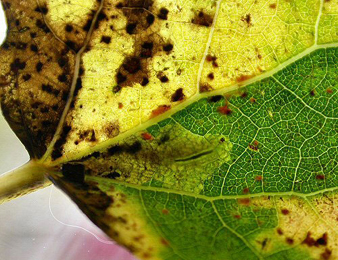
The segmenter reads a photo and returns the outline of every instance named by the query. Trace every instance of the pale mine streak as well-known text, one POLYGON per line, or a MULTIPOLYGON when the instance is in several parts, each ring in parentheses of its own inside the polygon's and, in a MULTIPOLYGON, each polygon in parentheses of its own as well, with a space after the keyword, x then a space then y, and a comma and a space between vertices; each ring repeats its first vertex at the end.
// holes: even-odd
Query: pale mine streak
MULTIPOLYGON (((92 153, 96 151, 104 150, 116 143, 117 143, 132 135, 153 125, 169 117, 200 99, 216 95, 221 95, 238 90, 257 81, 259 81, 272 76, 272 75, 305 56, 314 51, 323 48, 338 47, 338 43, 330 43, 332 44, 314 45, 271 70, 248 80, 244 83, 237 83, 233 85, 228 86, 226 90, 220 89, 214 91, 199 93, 195 95, 186 101, 181 104, 176 106, 170 110, 156 117, 151 119, 129 131, 120 134, 116 137, 96 145, 95 147, 90 147, 84 151, 73 154, 68 159, 67 154, 59 159, 49 163, 50 166, 56 166, 67 161, 79 159, 92 153)), ((43 156, 44 160, 46 160, 48 156, 43 156)))
POLYGON ((320 3, 319 12, 315 26, 315 44, 318 44, 318 31, 320 20, 322 13, 324 2, 324 0, 320 0, 320 3))
POLYGON ((46 151, 44 155, 39 161, 44 162, 51 154, 53 150, 54 146, 56 142, 59 138, 62 132, 63 126, 70 107, 71 103, 73 99, 75 89, 77 80, 78 79, 80 63, 81 62, 82 54, 85 50, 91 38, 98 16, 102 9, 103 8, 104 0, 102 0, 98 9, 92 21, 89 32, 87 34, 86 38, 82 47, 76 55, 75 62, 74 75, 73 77, 71 86, 66 105, 64 109, 60 120, 55 133, 52 140, 48 146, 46 151))
POLYGON ((212 25, 210 31, 208 40, 206 44, 205 52, 204 53, 200 64, 197 78, 196 93, 199 93, 200 84, 201 82, 201 78, 204 66, 209 50, 212 41, 213 33, 214 35, 215 26, 218 16, 220 7, 222 0, 219 0, 217 3, 216 9, 212 25))

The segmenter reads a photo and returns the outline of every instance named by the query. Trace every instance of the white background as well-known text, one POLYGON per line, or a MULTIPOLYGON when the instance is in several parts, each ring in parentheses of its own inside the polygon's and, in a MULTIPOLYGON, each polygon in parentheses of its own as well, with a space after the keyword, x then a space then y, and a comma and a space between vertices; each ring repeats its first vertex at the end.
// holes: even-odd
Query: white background
MULTIPOLYGON (((70 199, 55 187, 50 186, 44 189, 14 200, 10 202, 0 205, 0 260, 106 260, 121 260, 134 259, 131 255, 123 249, 117 246, 112 242, 95 226, 86 217, 76 206, 70 199)), ((1 114, 0 117, 0 174, 7 172, 23 164, 29 160, 28 154, 25 149, 9 127, 1 114)), ((0 3, 0 44, 4 40, 6 33, 6 23, 0 3)))

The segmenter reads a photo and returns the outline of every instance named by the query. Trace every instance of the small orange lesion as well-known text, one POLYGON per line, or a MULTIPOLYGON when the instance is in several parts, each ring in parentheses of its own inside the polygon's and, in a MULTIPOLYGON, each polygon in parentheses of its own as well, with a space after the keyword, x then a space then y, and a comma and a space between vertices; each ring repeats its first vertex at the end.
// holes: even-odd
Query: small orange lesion
POLYGON ((150 118, 153 118, 161 114, 162 114, 171 109, 171 106, 169 105, 161 105, 159 106, 155 109, 152 111, 150 118))
POLYGON ((250 204, 250 199, 248 198, 242 198, 237 200, 239 204, 247 206, 251 205, 250 204))
POLYGON ((225 105, 217 108, 218 112, 224 115, 230 115, 232 114, 232 110, 227 106, 229 105, 225 105))
POLYGON ((236 78, 236 81, 239 83, 245 81, 254 77, 254 75, 240 75, 240 76, 236 78))
POLYGON ((169 210, 167 209, 162 209, 162 214, 167 215, 169 214, 169 210))
POLYGON ((141 137, 145 140, 153 140, 153 136, 149 133, 145 132, 141 134, 141 137))

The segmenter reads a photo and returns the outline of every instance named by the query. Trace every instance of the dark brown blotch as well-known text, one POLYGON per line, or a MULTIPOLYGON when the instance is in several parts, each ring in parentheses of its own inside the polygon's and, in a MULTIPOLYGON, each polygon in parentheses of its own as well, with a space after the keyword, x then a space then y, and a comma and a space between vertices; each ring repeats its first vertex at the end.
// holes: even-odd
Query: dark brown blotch
POLYGON ((171 102, 176 102, 184 100, 185 96, 183 92, 183 88, 181 88, 177 89, 172 95, 171 98, 171 102))
POLYGON ((198 11, 200 12, 196 13, 194 17, 191 21, 194 24, 202 26, 209 27, 212 25, 213 21, 213 16, 209 14, 204 13, 203 11, 198 11))
POLYGON ((68 32, 72 32, 73 30, 73 26, 71 24, 67 24, 65 27, 65 31, 68 32))
POLYGON ((37 72, 41 72, 43 67, 43 63, 42 62, 38 62, 35 67, 37 72))
POLYGON ((101 39, 101 41, 99 42, 109 44, 111 41, 111 37, 109 36, 102 36, 101 39))
POLYGON ((168 19, 169 10, 163 7, 159 10, 158 17, 159 19, 166 20, 168 19))

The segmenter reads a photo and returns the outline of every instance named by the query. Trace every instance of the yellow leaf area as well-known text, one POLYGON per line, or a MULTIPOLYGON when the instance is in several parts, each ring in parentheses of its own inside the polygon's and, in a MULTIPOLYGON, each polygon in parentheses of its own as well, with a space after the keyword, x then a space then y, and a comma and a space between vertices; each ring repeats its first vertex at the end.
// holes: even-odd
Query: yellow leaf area
POLYGON ((316 32, 315 28, 320 6, 320 1, 196 1, 138 1, 104 1, 102 10, 98 16, 98 22, 94 29, 90 42, 82 56, 80 73, 82 77, 78 79, 78 94, 75 98, 74 108, 69 113, 66 122, 72 128, 63 147, 63 154, 69 159, 84 151, 124 133, 173 108, 182 103, 186 104, 200 96, 201 93, 233 86, 273 68, 314 44, 316 32))
MULTIPOLYGON (((191 196, 191 193, 170 193, 165 189, 125 184, 104 178, 87 176, 84 184, 72 184, 55 175, 61 188, 65 191, 75 194, 75 202, 88 214, 90 218, 112 238, 129 249, 136 256, 141 259, 193 259, 194 251, 189 252, 176 241, 183 235, 178 232, 183 227, 191 226, 199 230, 198 235, 211 230, 219 230, 223 229, 227 232, 216 232, 212 240, 213 245, 210 249, 211 259, 230 259, 223 250, 231 245, 233 239, 239 239, 237 247, 244 248, 243 257, 250 259, 265 259, 272 260, 276 259, 323 260, 336 259, 338 246, 337 221, 338 212, 336 206, 338 198, 335 192, 328 192, 312 196, 296 195, 259 194, 253 197, 247 196, 236 198, 226 196, 214 198, 199 195, 191 196), (181 209, 188 213, 184 214, 176 209, 181 209), (205 225, 199 225, 201 220, 205 225)), ((209 247, 199 235, 195 238, 187 234, 180 239, 186 239, 185 243, 191 244, 194 240, 199 245, 198 239, 202 240, 200 247, 209 247)), ((237 254, 242 254, 234 249, 237 254)))
POLYGON ((322 44, 325 43, 329 43, 334 42, 338 40, 338 0, 324 0, 321 17, 320 18, 318 30, 318 43, 322 44))
POLYGON ((252 201, 252 204, 264 207, 271 207, 276 209, 277 214, 278 224, 274 230, 270 230, 254 235, 250 238, 257 249, 261 251, 263 255, 269 256, 274 260, 274 254, 277 260, 281 252, 287 250, 291 247, 305 253, 309 254, 309 257, 303 259, 318 259, 325 260, 338 258, 338 243, 337 222, 338 210, 335 206, 338 201, 337 193, 328 193, 323 196, 322 194, 311 197, 304 197, 292 196, 280 197, 276 196, 271 199, 261 198, 252 201))

